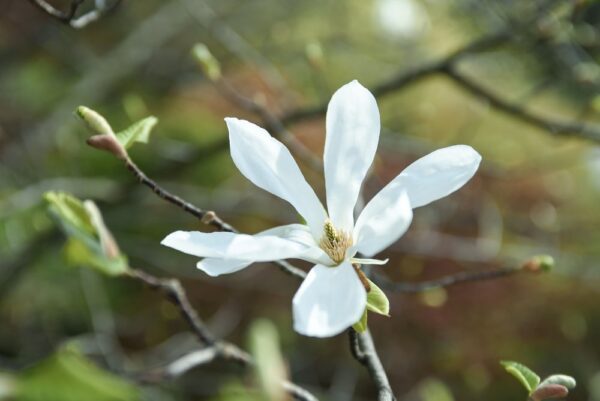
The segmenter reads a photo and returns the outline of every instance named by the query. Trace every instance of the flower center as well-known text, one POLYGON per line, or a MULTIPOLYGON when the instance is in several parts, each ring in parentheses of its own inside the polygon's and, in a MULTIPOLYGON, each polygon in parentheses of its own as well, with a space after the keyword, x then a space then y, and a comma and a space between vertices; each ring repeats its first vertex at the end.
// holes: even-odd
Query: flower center
POLYGON ((345 259, 347 250, 352 244, 352 235, 342 230, 336 230, 331 221, 326 219, 324 226, 324 233, 319 243, 319 245, 335 263, 339 264, 345 259))

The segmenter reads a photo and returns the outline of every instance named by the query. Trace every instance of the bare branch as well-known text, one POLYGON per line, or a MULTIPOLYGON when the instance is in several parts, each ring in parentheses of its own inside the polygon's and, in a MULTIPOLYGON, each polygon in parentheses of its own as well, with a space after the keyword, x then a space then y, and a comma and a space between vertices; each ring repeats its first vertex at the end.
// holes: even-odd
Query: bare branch
POLYGON ((315 154, 303 145, 285 126, 283 122, 264 105, 259 102, 245 96, 240 93, 222 78, 216 82, 217 87, 224 96, 240 107, 259 116, 265 125, 265 128, 273 135, 279 138, 290 147, 292 151, 312 169, 316 171, 322 171, 323 166, 320 158, 315 156, 315 154))
POLYGON ((105 2, 95 2, 95 8, 76 18, 77 11, 86 0, 71 0, 68 11, 62 11, 56 8, 44 0, 28 0, 34 5, 52 17, 76 29, 80 29, 98 20, 116 7, 117 7, 121 0, 115 0, 112 4, 107 6, 105 2))
POLYGON ((570 136, 577 136, 597 142, 600 142, 600 127, 594 127, 574 121, 562 121, 534 114, 518 104, 512 103, 504 99, 460 72, 458 72, 455 68, 449 67, 443 72, 461 87, 475 96, 485 101, 498 110, 508 115, 518 119, 528 124, 545 130, 552 134, 570 136))
MULTIPOLYGON (((130 158, 126 158, 124 162, 128 170, 144 185, 148 187, 161 198, 199 219, 204 223, 212 226, 221 231, 238 233, 239 231, 234 227, 220 218, 215 212, 203 210, 175 195, 163 188, 145 174, 130 158)), ((275 261, 271 263, 276 264, 279 268, 288 274, 301 280, 306 277, 306 273, 302 270, 285 261, 275 261)))
POLYGON ((353 356, 357 361, 367 368, 370 376, 377 388, 378 394, 377 401, 397 401, 390 384, 387 375, 375 348, 372 337, 368 329, 362 333, 357 333, 354 329, 350 328, 348 332, 350 343, 350 349, 353 356))
POLYGON ((511 275, 525 270, 521 267, 507 267, 489 270, 464 271, 434 280, 413 283, 401 282, 394 282, 382 275, 378 274, 373 274, 372 279, 378 286, 385 290, 396 292, 413 293, 422 292, 433 289, 451 286, 464 283, 490 280, 511 275))
MULTIPOLYGON (((156 290, 162 291, 179 310, 198 339, 207 347, 187 354, 170 363, 163 367, 136 375, 138 380, 149 383, 154 383, 179 377, 196 367, 208 364, 218 359, 234 362, 244 366, 252 366, 254 362, 252 356, 234 344, 216 339, 191 305, 183 287, 177 279, 171 279, 159 278, 138 269, 132 269, 129 273, 129 277, 135 279, 156 290)), ((296 400, 305 401, 319 401, 316 397, 298 385, 286 380, 282 384, 283 388, 296 400)))

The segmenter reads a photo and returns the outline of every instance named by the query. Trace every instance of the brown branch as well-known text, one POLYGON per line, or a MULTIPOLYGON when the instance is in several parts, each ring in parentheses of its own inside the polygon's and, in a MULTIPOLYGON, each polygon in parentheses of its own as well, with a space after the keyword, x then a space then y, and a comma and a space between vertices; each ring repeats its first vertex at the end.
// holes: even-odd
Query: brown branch
MULTIPOLYGON (((146 175, 128 156, 124 161, 126 167, 138 180, 142 184, 149 188, 162 199, 178 207, 188 213, 199 219, 205 224, 210 225, 221 231, 239 233, 237 229, 219 217, 215 212, 202 210, 191 203, 168 191, 146 175)), ((306 277, 306 273, 302 270, 285 261, 274 261, 273 263, 286 273, 299 279, 302 280, 306 277)))
POLYGON ((464 271, 443 277, 438 279, 413 283, 401 282, 394 282, 382 275, 378 274, 373 274, 372 279, 378 286, 385 290, 394 292, 413 293, 422 292, 433 289, 451 286, 464 283, 490 280, 515 274, 522 271, 528 271, 521 267, 507 267, 490 270, 464 271))
MULTIPOLYGON (((234 344, 217 339, 210 331, 191 304, 183 287, 177 279, 157 277, 138 269, 131 269, 128 273, 129 277, 165 294, 170 301, 175 305, 196 336, 206 347, 189 353, 166 365, 166 366, 136 375, 138 380, 148 383, 155 383, 179 377, 196 367, 208 364, 218 359, 237 363, 243 366, 253 366, 254 362, 252 356, 234 344)), ((294 399, 302 401, 319 401, 316 397, 303 388, 287 380, 282 382, 282 386, 294 399)))
POLYGON ((110 5, 99 8, 97 7, 78 17, 76 17, 77 12, 85 0, 71 0, 68 11, 62 11, 56 8, 44 0, 28 0, 34 5, 50 16, 74 28, 78 29, 82 28, 99 19, 118 6, 121 0, 116 0, 110 5))
POLYGON ((266 129, 273 135, 279 138, 301 159, 312 169, 319 172, 323 170, 323 165, 321 159, 315 155, 312 151, 307 148, 286 128, 284 123, 263 104, 243 95, 234 88, 225 80, 222 78, 216 82, 216 86, 225 97, 240 107, 260 117, 264 124, 266 129))
POLYGON ((355 359, 367 369, 377 389, 378 394, 377 401, 397 401, 388 379, 387 375, 375 348, 372 337, 368 329, 362 333, 357 333, 354 329, 350 328, 348 332, 349 336, 351 353, 355 359))
MULTIPOLYGON (((369 89, 377 99, 403 89, 408 86, 416 83, 429 76, 440 73, 463 58, 471 54, 488 50, 494 47, 504 44, 510 37, 509 31, 505 30, 501 30, 485 36, 463 47, 440 59, 409 70, 401 72, 385 81, 369 89)), ((280 120, 285 124, 291 124, 296 122, 319 117, 325 115, 327 108, 327 102, 316 106, 292 111, 284 114, 280 120)))
POLYGON ((212 346, 216 344, 215 338, 209 331, 207 327, 199 317, 196 311, 191 305, 184 289, 178 279, 165 279, 157 277, 137 269, 132 269, 128 272, 128 276, 139 281, 152 288, 163 292, 174 305, 178 308, 193 332, 204 345, 212 346))
POLYGON ((532 112, 517 104, 504 99, 465 75, 459 72, 455 68, 449 67, 443 71, 443 72, 463 89, 475 96, 487 102, 496 109, 506 114, 522 121, 530 125, 547 131, 552 134, 570 136, 577 136, 597 142, 600 142, 600 128, 595 128, 589 125, 580 123, 576 121, 563 121, 541 116, 532 112))

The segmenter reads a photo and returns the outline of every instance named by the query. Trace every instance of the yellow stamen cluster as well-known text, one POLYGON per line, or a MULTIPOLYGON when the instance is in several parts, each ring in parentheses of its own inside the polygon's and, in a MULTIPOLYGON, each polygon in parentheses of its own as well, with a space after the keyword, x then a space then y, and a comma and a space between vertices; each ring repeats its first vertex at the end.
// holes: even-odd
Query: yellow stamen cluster
POLYGON ((342 230, 336 230, 331 221, 327 220, 324 225, 324 234, 319 243, 319 245, 335 263, 341 263, 345 258, 347 249, 352 246, 352 235, 342 230))

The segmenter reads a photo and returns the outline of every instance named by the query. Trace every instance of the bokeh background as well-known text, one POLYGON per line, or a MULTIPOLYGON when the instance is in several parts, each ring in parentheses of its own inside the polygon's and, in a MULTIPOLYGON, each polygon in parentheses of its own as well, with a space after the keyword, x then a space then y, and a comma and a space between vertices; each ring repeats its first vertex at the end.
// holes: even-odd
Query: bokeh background
MULTIPOLYGON (((176 380, 146 387, 78 366, 59 351, 74 344, 103 371, 119 372, 119 377, 156 366, 198 346, 175 309, 158 294, 130 280, 104 277, 95 272, 66 265, 62 252, 63 237, 47 213, 41 196, 47 190, 63 190, 96 202, 131 264, 156 275, 181 277, 193 303, 215 333, 244 347, 254 320, 267 318, 276 325, 292 379, 325 400, 373 400, 374 390, 363 367, 350 357, 346 335, 320 340, 301 337, 291 330, 291 299, 299 283, 271 265, 257 265, 235 275, 210 278, 195 269, 195 259, 158 245, 171 230, 209 229, 139 185, 115 158, 86 146, 87 131, 72 113, 80 103, 101 111, 118 130, 150 114, 160 119, 149 144, 134 147, 131 153, 138 165, 165 187, 250 233, 297 219, 291 207, 251 185, 233 166, 226 144, 225 116, 243 117, 260 124, 261 118, 228 99, 200 70, 189 51, 196 42, 205 43, 220 62, 225 79, 238 92, 265 105, 277 116, 297 115, 287 126, 301 143, 320 158, 324 137, 323 114, 295 114, 326 103, 335 89, 354 78, 372 89, 441 60, 483 38, 491 39, 457 58, 451 67, 458 75, 421 70, 405 83, 378 93, 383 127, 377 160, 364 192, 366 200, 408 164, 438 147, 459 143, 470 144, 484 156, 480 171, 463 190, 417 211, 408 234, 383 254, 391 260, 382 270, 392 281, 417 282, 463 271, 517 266, 535 254, 552 254, 557 264, 551 274, 522 274, 417 294, 389 293, 392 318, 370 316, 370 328, 396 394, 403 400, 441 401, 466 400, 525 400, 525 391, 499 365, 500 358, 521 361, 542 375, 567 372, 579 381, 569 400, 600 400, 600 318, 597 259, 600 255, 600 96, 600 2, 589 0, 540 1, 498 0, 309 0, 123 1, 103 18, 79 30, 61 23, 24 0, 3 0, 0 9, 0 348, 0 388, 13 377, 28 377, 29 400, 65 400, 76 391, 68 370, 88 373, 83 400, 247 400, 241 388, 253 386, 245 370, 223 362, 199 368, 176 380)), ((321 173, 300 157, 301 166, 320 196, 324 194, 321 173)), ((67 9, 68 1, 54 1, 54 6, 67 9)))

